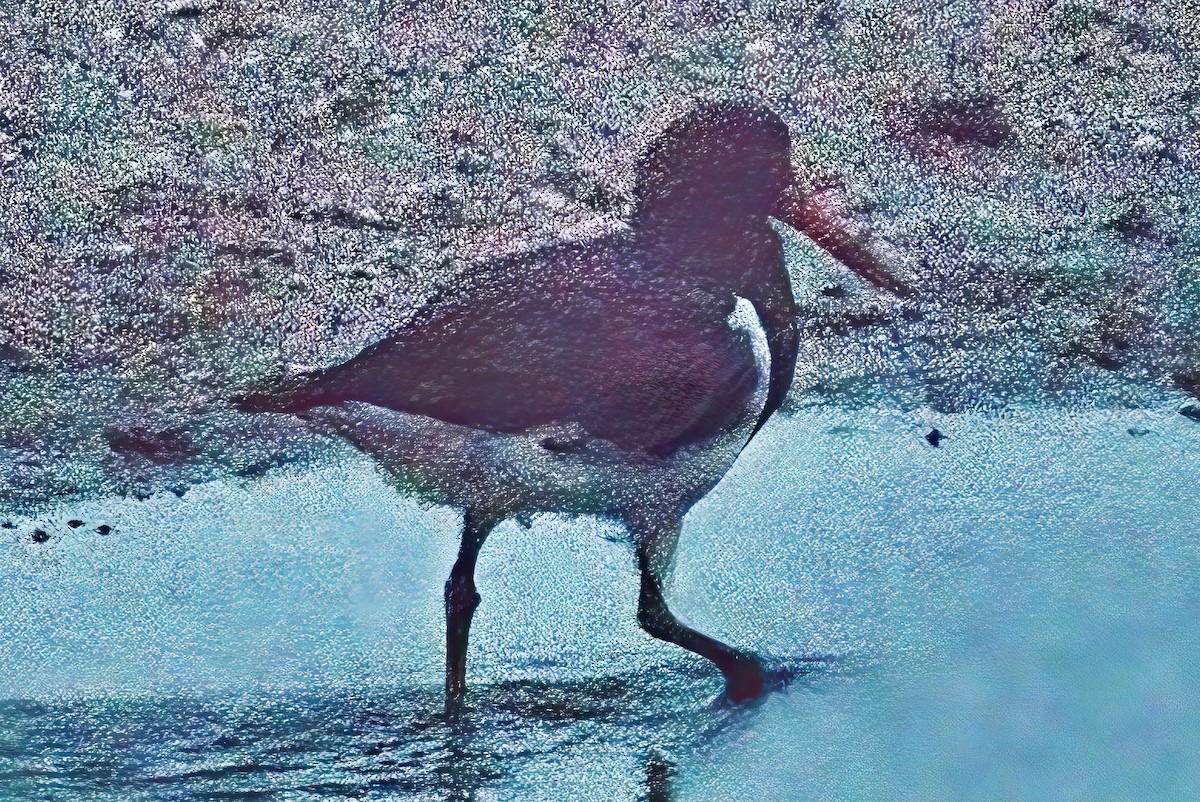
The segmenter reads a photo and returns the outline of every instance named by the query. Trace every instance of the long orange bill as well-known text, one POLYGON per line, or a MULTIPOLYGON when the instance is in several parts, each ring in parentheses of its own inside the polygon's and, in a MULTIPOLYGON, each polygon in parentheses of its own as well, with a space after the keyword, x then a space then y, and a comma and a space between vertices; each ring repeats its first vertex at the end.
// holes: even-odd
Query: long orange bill
POLYGON ((789 189, 775 214, 776 218, 807 236, 828 253, 874 287, 899 296, 911 295, 913 290, 899 278, 891 274, 871 247, 869 237, 855 230, 854 224, 840 210, 834 200, 825 193, 813 192, 803 195, 794 189, 789 189))

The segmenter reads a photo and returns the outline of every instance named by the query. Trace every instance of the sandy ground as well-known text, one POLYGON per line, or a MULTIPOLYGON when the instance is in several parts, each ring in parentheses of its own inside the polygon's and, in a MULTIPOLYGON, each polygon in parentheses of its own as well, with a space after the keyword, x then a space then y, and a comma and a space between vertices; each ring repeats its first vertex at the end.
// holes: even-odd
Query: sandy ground
POLYGON ((655 132, 700 98, 748 98, 778 110, 795 133, 795 158, 808 180, 828 187, 921 288, 907 304, 880 300, 801 239, 787 243, 805 328, 795 399, 953 412, 1037 401, 1069 407, 1152 405, 1164 389, 1200 387, 1197 165, 1197 13, 1191 2, 826 2, 815 0, 747 4, 536 2, 411 3, 244 0, 79 3, 21 0, 0 16, 0 180, 0 505, 29 510, 54 499, 161 493, 309 457, 280 431, 217 415, 228 395, 289 370, 336 363, 384 336, 467 261, 619 225, 631 209, 635 159, 655 132))

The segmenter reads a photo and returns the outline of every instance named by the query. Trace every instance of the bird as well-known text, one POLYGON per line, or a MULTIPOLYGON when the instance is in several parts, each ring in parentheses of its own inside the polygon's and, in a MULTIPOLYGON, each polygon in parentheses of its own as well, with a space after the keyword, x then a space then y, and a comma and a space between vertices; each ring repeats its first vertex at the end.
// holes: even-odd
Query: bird
POLYGON ((871 246, 819 192, 807 192, 791 160, 791 131, 779 114, 757 101, 701 102, 665 126, 637 159, 633 214, 621 231, 476 262, 416 310, 399 330, 340 365, 282 380, 234 399, 241 412, 298 415, 320 430, 339 435, 373 459, 396 488, 463 511, 460 546, 444 590, 446 633, 445 695, 448 708, 464 703, 469 629, 481 598, 473 579, 478 555, 491 531, 503 521, 545 513, 598 517, 624 526, 633 545, 640 579, 636 622, 646 633, 710 660, 725 679, 725 696, 735 703, 757 698, 770 686, 764 661, 753 652, 723 643, 681 622, 667 605, 664 589, 687 511, 714 487, 786 398, 798 355, 798 309, 773 218, 803 233, 877 288, 898 293, 907 289, 875 256, 871 246))

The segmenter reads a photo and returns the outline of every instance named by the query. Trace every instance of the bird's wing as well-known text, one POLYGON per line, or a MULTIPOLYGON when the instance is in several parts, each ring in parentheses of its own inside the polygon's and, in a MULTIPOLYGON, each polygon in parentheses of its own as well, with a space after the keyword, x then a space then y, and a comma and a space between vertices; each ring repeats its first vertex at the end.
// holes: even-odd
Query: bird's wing
POLYGON ((552 246, 539 251, 476 265, 445 291, 428 300, 397 332, 343 364, 316 375, 295 397, 301 408, 354 401, 426 415, 467 426, 513 432, 559 419, 572 401, 575 372, 591 343, 602 310, 587 286, 596 280, 600 264, 620 263, 627 242, 618 237, 593 242, 552 246))
POLYGON ((798 324, 798 311, 780 240, 776 234, 770 237, 770 254, 763 260, 764 272, 745 289, 747 299, 752 303, 765 333, 770 354, 768 395, 746 444, 756 435, 775 411, 782 407, 793 382, 799 347, 798 324))

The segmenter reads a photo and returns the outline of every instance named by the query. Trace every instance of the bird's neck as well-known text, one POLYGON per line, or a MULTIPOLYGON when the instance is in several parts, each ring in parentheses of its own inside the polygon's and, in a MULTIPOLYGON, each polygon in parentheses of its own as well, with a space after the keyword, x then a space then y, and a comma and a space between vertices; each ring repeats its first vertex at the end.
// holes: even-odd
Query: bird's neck
MULTIPOLYGON (((670 308, 684 311, 684 318, 710 326, 726 324, 736 309, 739 296, 750 302, 767 337, 772 364, 789 365, 795 362, 794 347, 789 351, 788 333, 795 324, 795 303, 787 272, 781 240, 766 216, 735 226, 724 226, 706 230, 689 226, 654 226, 633 230, 640 256, 631 262, 637 272, 627 279, 648 297, 665 298, 670 308)), ((779 379, 773 379, 774 392, 778 395, 779 379)))
POLYGON ((741 278, 754 271, 755 266, 767 256, 774 234, 765 217, 760 220, 712 220, 700 216, 692 218, 676 217, 665 220, 645 220, 639 231, 642 246, 649 257, 649 262, 682 279, 693 283, 704 277, 717 284, 728 284, 733 291, 741 278))
POLYGON ((698 213, 694 215, 648 216, 636 221, 636 226, 645 247, 657 253, 737 253, 755 241, 762 238, 763 230, 769 231, 766 216, 759 221, 741 215, 736 217, 698 213))

